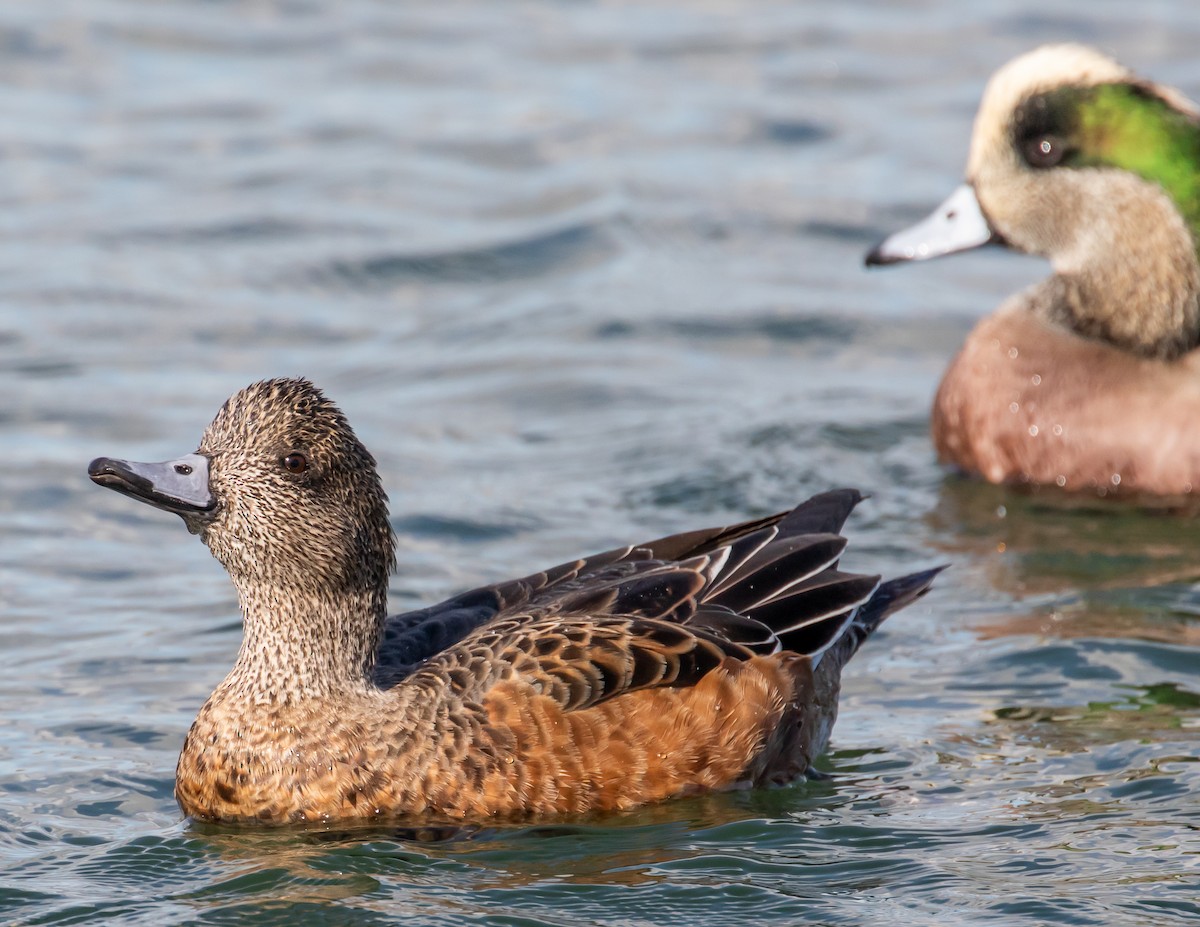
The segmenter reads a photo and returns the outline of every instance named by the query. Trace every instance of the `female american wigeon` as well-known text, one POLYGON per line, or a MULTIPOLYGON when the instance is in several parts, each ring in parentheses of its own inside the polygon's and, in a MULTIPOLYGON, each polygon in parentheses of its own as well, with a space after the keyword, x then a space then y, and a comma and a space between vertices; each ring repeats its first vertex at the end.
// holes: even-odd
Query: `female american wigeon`
POLYGON ((941 459, 997 483, 1034 483, 1103 494, 1181 496, 1200 489, 1200 180, 1200 118, 1195 107, 1174 90, 1143 80, 1094 50, 1076 44, 1041 47, 1006 64, 989 82, 977 114, 964 184, 926 220, 881 242, 866 258, 870 265, 924 259, 996 242, 1051 260, 1052 277, 1011 298, 974 329, 945 375, 934 401, 931 432, 941 459))
POLYGON ((927 591, 936 569, 890 581, 838 571, 837 562, 846 544, 838 530, 861 497, 854 489, 824 493, 788 512, 728 527, 681 534, 580 559, 516 580, 479 588, 427 609, 388 618, 385 603, 395 544, 375 463, 339 410, 305 379, 278 379, 255 384, 230 397, 207 430, 196 453, 157 465, 99 458, 88 467, 93 481, 181 516, 228 571, 238 591, 245 633, 235 666, 204 705, 187 736, 177 768, 176 797, 186 814, 208 821, 280 823, 356 819, 470 820, 616 809, 702 791, 786 781, 804 775, 827 741, 836 713, 841 668, 885 617, 927 591))

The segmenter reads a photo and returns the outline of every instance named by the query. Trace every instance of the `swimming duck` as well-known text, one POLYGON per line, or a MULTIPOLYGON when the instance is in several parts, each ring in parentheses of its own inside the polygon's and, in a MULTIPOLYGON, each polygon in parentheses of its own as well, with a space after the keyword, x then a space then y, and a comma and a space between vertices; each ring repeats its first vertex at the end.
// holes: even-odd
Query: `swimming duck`
POLYGON ((971 332, 937 390, 932 415, 932 435, 940 459, 996 483, 1043 484, 1104 495, 1181 496, 1200 488, 1200 294, 1200 113, 1177 91, 1140 78, 1102 54, 1080 45, 1053 45, 1028 52, 1002 67, 989 81, 976 118, 964 182, 929 218, 884 240, 866 256, 868 265, 920 260, 995 243, 1050 259, 1054 275, 1008 300, 971 332))
POLYGON ((803 777, 826 744, 836 713, 841 668, 880 621, 926 592, 937 569, 886 581, 837 569, 846 540, 837 533, 862 495, 849 488, 816 496, 790 512, 620 548, 462 594, 432 607, 388 618, 385 606, 395 544, 376 464, 337 407, 306 379, 277 379, 256 383, 229 398, 209 426, 196 452, 161 464, 98 458, 88 466, 91 480, 180 516, 227 570, 238 592, 245 630, 235 666, 205 703, 187 735, 177 767, 176 797, 185 814, 203 821, 276 823, 360 819, 469 821, 626 808, 674 796, 803 777))

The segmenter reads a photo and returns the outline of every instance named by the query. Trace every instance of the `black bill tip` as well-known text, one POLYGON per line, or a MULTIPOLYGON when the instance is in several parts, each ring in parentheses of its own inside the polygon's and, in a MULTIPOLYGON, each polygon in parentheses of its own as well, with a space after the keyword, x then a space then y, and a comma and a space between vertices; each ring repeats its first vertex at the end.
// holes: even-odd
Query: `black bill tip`
POLYGON ((95 458, 88 466, 88 474, 93 482, 164 510, 181 515, 191 530, 210 520, 216 509, 216 501, 209 488, 209 459, 201 454, 191 454, 174 460, 155 463, 136 462, 106 457, 95 458))

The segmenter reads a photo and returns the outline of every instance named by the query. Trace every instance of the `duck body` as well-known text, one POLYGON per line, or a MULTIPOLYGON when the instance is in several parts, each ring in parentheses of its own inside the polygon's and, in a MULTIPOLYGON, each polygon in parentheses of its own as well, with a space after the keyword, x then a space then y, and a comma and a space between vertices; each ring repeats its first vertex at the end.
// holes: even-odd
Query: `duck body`
POLYGON ((890 580, 839 571, 843 523, 862 496, 852 489, 822 494, 787 512, 729 527, 677 535, 576 560, 520 579, 475 589, 433 607, 387 618, 386 589, 394 545, 374 462, 336 408, 306 380, 273 380, 254 385, 229 399, 194 454, 158 465, 99 458, 88 469, 94 481, 180 515, 228 570, 239 592, 245 633, 235 666, 206 702, 187 735, 176 771, 176 796, 184 813, 204 821, 272 823, 377 820, 464 822, 623 809, 698 792, 785 782, 805 775, 827 742, 836 714, 842 666, 886 616, 925 593, 937 569, 890 580))
MULTIPOLYGON (((730 660, 687 688, 660 687, 572 709, 534 680, 515 671, 488 673, 468 687, 456 687, 449 661, 492 643, 485 633, 386 690, 371 689, 273 706, 248 702, 219 688, 201 710, 186 739, 176 771, 176 797, 185 814, 204 821, 277 823, 348 820, 473 821, 626 809, 675 796, 797 778, 807 771, 811 751, 824 743, 801 743, 802 705, 826 736, 836 708, 811 701, 813 673, 802 656, 730 660)), ((618 622, 602 623, 587 621, 586 635, 600 639, 627 633, 618 622)), ((565 630, 557 619, 548 626, 529 625, 527 634, 565 630)), ((532 642, 513 640, 522 653, 533 648, 532 642)))
POLYGON ((1007 64, 989 81, 975 124, 965 183, 924 222, 889 237, 867 255, 869 265, 919 260, 995 243, 1050 259, 1055 275, 1010 299, 977 326, 950 365, 935 398, 931 429, 940 460, 996 483, 1047 485, 1102 495, 1185 496, 1200 488, 1200 431, 1193 426, 1200 408, 1200 265, 1197 254, 1200 219, 1200 115, 1177 91, 1143 80, 1101 54, 1078 44, 1042 47, 1007 64))
POLYGON ((1200 488, 1200 435, 1185 423, 1200 421, 1200 353, 1192 351, 1171 362, 1139 356, 1097 339, 1083 338, 1029 309, 1046 296, 1044 283, 1013 298, 975 327, 949 366, 935 395, 930 428, 939 459, 997 484, 1042 485, 1107 496, 1140 494, 1181 498, 1200 488))

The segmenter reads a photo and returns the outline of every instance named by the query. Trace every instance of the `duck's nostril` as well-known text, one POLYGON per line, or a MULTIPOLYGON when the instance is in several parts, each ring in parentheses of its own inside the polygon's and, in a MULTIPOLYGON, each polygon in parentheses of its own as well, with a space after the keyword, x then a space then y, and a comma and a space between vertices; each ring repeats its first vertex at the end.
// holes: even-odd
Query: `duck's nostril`
POLYGON ((190 475, 193 471, 192 466, 187 464, 176 464, 174 467, 175 472, 184 476, 190 475))

